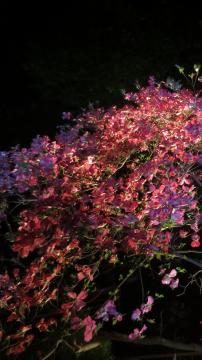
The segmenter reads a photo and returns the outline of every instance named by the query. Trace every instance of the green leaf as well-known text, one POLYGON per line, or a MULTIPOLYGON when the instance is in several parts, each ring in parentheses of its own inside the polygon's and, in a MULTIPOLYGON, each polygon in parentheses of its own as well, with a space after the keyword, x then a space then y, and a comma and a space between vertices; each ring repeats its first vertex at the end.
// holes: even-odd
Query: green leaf
POLYGON ((178 66, 180 65, 175 65, 177 68, 179 72, 179 73, 184 74, 184 67, 178 66))
POLYGON ((200 64, 199 64, 194 64, 194 69, 197 74, 200 70, 201 66, 200 64))
POLYGON ((151 266, 150 263, 147 263, 142 266, 145 268, 149 268, 151 266))
POLYGON ((171 219, 167 219, 169 220, 163 222, 162 224, 161 231, 175 227, 176 224, 174 223, 176 222, 171 219))
POLYGON ((164 295, 163 294, 155 293, 155 297, 158 299, 160 299, 164 298, 164 295))
POLYGON ((176 267, 177 272, 181 273, 185 273, 188 271, 184 268, 178 267, 176 267))
POLYGON ((195 75, 196 74, 192 73, 187 75, 192 79, 193 81, 193 79, 195 75))
POLYGON ((157 252, 156 254, 155 252, 155 255, 158 261, 159 260, 160 262, 161 258, 161 254, 157 252))

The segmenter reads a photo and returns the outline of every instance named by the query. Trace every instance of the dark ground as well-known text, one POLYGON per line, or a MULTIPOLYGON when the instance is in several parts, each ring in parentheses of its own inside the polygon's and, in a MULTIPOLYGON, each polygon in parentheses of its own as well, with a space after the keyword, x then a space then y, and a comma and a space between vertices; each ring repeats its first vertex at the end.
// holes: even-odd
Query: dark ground
POLYGON ((140 2, 133 0, 73 1, 69 0, 65 5, 58 1, 57 6, 47 4, 47 8, 29 2, 25 5, 6 2, 0 5, 1 62, 0 71, 1 104, 0 109, 0 121, 1 125, 0 140, 0 146, 2 150, 18 144, 28 146, 32 138, 38 134, 47 134, 53 137, 55 133, 57 125, 62 124, 61 115, 62 111, 71 111, 76 115, 89 103, 98 100, 101 106, 108 106, 121 103, 121 89, 133 90, 135 80, 139 80, 140 84, 146 84, 149 75, 154 75, 160 80, 164 80, 169 76, 180 78, 174 66, 176 63, 184 66, 190 71, 193 64, 202 62, 202 14, 200 10, 200 1, 192 1, 187 5, 182 1, 171 1, 165 0, 140 2))

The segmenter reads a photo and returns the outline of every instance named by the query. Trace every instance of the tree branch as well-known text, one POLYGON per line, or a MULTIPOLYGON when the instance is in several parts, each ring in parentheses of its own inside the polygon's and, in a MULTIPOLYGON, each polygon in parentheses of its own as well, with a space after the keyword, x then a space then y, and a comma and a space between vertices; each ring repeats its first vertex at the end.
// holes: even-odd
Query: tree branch
POLYGON ((119 333, 114 332, 110 333, 106 332, 102 332, 101 335, 103 338, 110 340, 118 341, 128 343, 133 343, 134 345, 139 344, 137 345, 152 346, 162 346, 175 350, 187 351, 202 354, 202 346, 194 343, 186 344, 174 341, 159 337, 154 337, 135 340, 130 340, 127 335, 119 333))
POLYGON ((194 355, 194 357, 199 356, 201 356, 201 354, 197 354, 194 352, 188 352, 190 353, 184 352, 170 352, 166 353, 156 354, 155 353, 151 355, 137 355, 129 357, 119 358, 116 360, 135 360, 152 359, 164 359, 177 360, 178 356, 192 357, 190 358, 192 359, 194 355))

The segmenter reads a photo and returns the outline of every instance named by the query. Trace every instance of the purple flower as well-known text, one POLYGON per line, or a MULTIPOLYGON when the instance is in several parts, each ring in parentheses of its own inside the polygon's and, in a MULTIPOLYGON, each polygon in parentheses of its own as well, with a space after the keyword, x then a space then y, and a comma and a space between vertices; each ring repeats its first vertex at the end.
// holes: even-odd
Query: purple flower
POLYGON ((98 311, 96 316, 95 319, 98 320, 102 320, 107 322, 108 320, 109 322, 109 316, 107 312, 103 310, 104 311, 98 311))
POLYGON ((137 308, 138 309, 134 310, 131 316, 131 319, 134 320, 139 320, 141 316, 141 310, 137 308))
POLYGON ((70 120, 72 115, 71 114, 70 112, 63 112, 62 115, 62 119, 65 120, 70 120))
POLYGON ((122 316, 117 310, 113 300, 108 300, 105 304, 101 309, 97 311, 96 319, 100 319, 104 321, 109 321, 109 317, 111 316, 115 317, 118 321, 121 321, 122 320, 122 316))
POLYGON ((184 219, 184 215, 185 211, 183 210, 173 209, 171 216, 171 219, 175 221, 178 224, 183 224, 184 219))

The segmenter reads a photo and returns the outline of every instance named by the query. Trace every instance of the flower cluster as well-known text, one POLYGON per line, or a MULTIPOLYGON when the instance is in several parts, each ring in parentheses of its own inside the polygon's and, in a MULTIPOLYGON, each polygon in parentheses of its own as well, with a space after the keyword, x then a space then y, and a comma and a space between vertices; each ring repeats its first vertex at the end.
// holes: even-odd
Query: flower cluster
POLYGON ((179 278, 175 277, 177 276, 177 272, 176 269, 172 269, 169 273, 166 273, 166 269, 161 269, 161 272, 160 270, 159 275, 164 275, 161 281, 162 284, 165 285, 169 285, 171 289, 174 289, 178 287, 179 283, 179 278))
MULTIPOLYGON (((131 318, 134 321, 138 321, 142 320, 143 316, 151 311, 153 306, 154 300, 155 299, 151 296, 148 296, 147 301, 146 303, 142 304, 140 308, 135 309, 132 313, 131 318)), ((130 340, 135 340, 139 339, 142 335, 147 329, 147 326, 144 324, 140 330, 138 328, 134 328, 133 332, 128 335, 130 336, 128 336, 130 340)))
POLYGON ((131 319, 134 320, 140 320, 141 316, 142 316, 146 313, 150 312, 152 309, 152 305, 153 307, 154 300, 152 296, 148 296, 147 301, 147 303, 141 305, 140 309, 138 308, 134 310, 131 316, 131 319))
MULTIPOLYGON (((118 258, 124 254, 130 267, 136 268, 139 256, 150 262, 156 250, 166 255, 183 246, 200 247, 200 237, 201 207, 199 193, 200 189, 202 137, 202 99, 188 90, 179 88, 176 92, 162 86, 157 86, 154 80, 150 79, 149 85, 134 94, 124 94, 130 103, 120 108, 114 106, 107 110, 92 107, 73 120, 72 114, 64 112, 62 117, 67 123, 57 134, 53 142, 46 136, 37 136, 28 148, 13 147, 10 151, 0 152, 0 220, 6 228, 6 236, 11 238, 7 242, 12 255, 11 262, 2 262, 0 290, 0 309, 3 315, 0 325, 2 329, 2 342, 11 344, 7 354, 22 352, 43 331, 52 331, 64 321, 70 332, 74 333, 84 328, 84 341, 90 341, 96 332, 97 326, 114 318, 120 322, 124 317, 116 308, 114 301, 100 286, 100 278, 108 268, 109 274, 114 264, 122 271, 122 263, 118 258), (16 220, 12 216, 12 211, 17 212, 16 220), (72 126, 68 126, 68 122, 72 120, 72 126)), ((149 295, 147 302, 133 312, 132 319, 137 320, 151 309, 154 299, 149 295)), ((162 282, 174 288, 179 284, 174 269, 168 274, 164 274, 162 282)), ((147 329, 145 324, 141 330, 135 329, 129 339, 136 339, 147 329)), ((117 277, 110 285, 113 291, 122 287, 117 277)))

